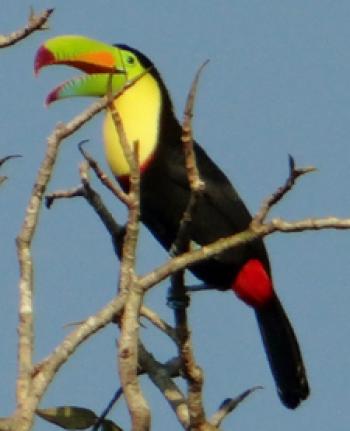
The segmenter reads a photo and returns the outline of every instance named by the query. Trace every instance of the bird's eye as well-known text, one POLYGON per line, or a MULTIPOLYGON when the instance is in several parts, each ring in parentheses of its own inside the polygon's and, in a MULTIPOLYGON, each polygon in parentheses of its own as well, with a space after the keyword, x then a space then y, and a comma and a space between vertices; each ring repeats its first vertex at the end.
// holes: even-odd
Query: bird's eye
POLYGON ((135 63, 135 58, 132 56, 128 56, 126 60, 127 60, 127 63, 131 65, 135 63))

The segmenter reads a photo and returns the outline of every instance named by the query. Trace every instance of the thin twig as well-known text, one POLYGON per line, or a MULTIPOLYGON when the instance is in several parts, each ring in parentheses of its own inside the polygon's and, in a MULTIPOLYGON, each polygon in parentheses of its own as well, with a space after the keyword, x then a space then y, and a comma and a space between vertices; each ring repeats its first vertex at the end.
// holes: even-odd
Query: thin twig
MULTIPOLYGON (((0 160, 0 167, 6 162, 11 159, 14 158, 23 157, 20 155, 10 155, 5 157, 1 159, 0 160)), ((0 176, 0 185, 8 179, 8 177, 6 176, 0 176)))
POLYGON ((123 252, 123 245, 126 231, 126 227, 117 223, 115 219, 111 213, 107 208, 104 203, 101 197, 91 186, 87 181, 83 181, 84 192, 84 196, 87 201, 94 210, 110 234, 112 241, 114 249, 120 260, 123 252))
POLYGON ((98 418, 92 429, 92 431, 98 431, 98 430, 107 416, 110 412, 123 393, 123 392, 122 388, 118 388, 118 389, 115 393, 110 401, 107 406, 98 418))
POLYGON ((48 193, 45 197, 45 206, 49 209, 50 209, 55 201, 61 199, 67 199, 84 196, 84 191, 82 186, 76 186, 78 187, 71 188, 67 190, 58 190, 49 194, 48 193))
POLYGON ((128 194, 122 191, 120 187, 117 186, 115 182, 111 181, 108 176, 100 167, 96 160, 92 158, 92 157, 87 151, 83 149, 83 144, 89 140, 85 140, 80 142, 78 146, 81 153, 85 159, 89 164, 90 168, 94 171, 96 175, 105 186, 109 190, 122 202, 127 206, 129 202, 128 194))
POLYGON ((162 319, 159 316, 159 315, 149 308, 144 305, 141 308, 140 312, 141 316, 145 317, 147 319, 155 326, 163 332, 177 344, 178 342, 175 329, 162 319))
POLYGON ((13 155, 9 155, 4 157, 0 159, 0 167, 6 162, 11 159, 16 158, 18 158, 23 157, 21 155, 17 154, 13 155))
POLYGON ((29 17, 28 22, 26 26, 7 35, 0 35, 0 48, 4 48, 13 45, 29 36, 33 32, 41 30, 45 30, 48 28, 46 24, 51 14, 53 13, 54 9, 48 9, 36 14, 31 10, 29 17))
POLYGON ((313 172, 317 170, 315 167, 311 166, 300 168, 296 168, 294 159, 290 154, 288 159, 289 163, 289 175, 284 185, 277 189, 277 191, 270 196, 265 200, 263 202, 259 211, 255 216, 252 223, 256 223, 260 224, 264 222, 267 215, 272 206, 276 205, 284 196, 284 195, 290 191, 295 184, 296 180, 300 177, 306 174, 313 172))
POLYGON ((182 126, 182 140, 185 156, 185 160, 189 183, 192 191, 197 191, 202 190, 205 186, 200 176, 196 162, 196 159, 193 147, 193 138, 192 123, 194 103, 200 76, 203 70, 210 60, 206 60, 200 67, 197 72, 193 81, 187 98, 182 126))
POLYGON ((254 392, 259 389, 264 389, 260 386, 256 386, 245 391, 238 396, 234 398, 229 398, 224 400, 220 406, 217 412, 213 414, 209 421, 213 426, 218 427, 220 426, 222 421, 243 401, 250 395, 254 392))

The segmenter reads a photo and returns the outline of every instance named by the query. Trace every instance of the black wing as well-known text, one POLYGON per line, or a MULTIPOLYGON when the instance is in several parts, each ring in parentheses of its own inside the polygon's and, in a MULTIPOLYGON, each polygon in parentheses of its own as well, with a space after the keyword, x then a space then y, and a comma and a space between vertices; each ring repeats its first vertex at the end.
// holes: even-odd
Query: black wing
MULTIPOLYGON (((176 238, 180 221, 187 206, 190 196, 190 192, 182 147, 178 141, 171 145, 159 146, 155 159, 143 176, 141 184, 141 218, 153 234, 163 245, 168 250, 176 238)), ((199 199, 192 215, 192 220, 190 228, 190 235, 193 245, 206 245, 218 239, 243 231, 248 227, 251 220, 251 215, 228 179, 224 174, 199 145, 195 144, 195 151, 197 163, 201 178, 205 183, 205 190, 199 199)), ((225 290, 230 286, 236 274, 243 264, 249 259, 256 258, 262 261, 270 273, 268 258, 263 242, 259 240, 225 252, 216 257, 191 267, 192 272, 205 282, 218 285, 225 290)))

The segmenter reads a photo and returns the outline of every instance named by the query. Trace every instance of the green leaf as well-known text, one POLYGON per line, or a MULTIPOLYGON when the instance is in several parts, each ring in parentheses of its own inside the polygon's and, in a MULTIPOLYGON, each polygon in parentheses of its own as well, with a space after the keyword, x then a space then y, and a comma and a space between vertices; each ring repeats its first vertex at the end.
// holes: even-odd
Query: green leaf
POLYGON ((83 430, 88 428, 95 424, 97 417, 94 412, 88 409, 80 407, 72 406, 61 406, 57 407, 43 409, 37 409, 36 413, 42 418, 47 421, 55 424, 64 429, 73 430, 81 429, 83 430))

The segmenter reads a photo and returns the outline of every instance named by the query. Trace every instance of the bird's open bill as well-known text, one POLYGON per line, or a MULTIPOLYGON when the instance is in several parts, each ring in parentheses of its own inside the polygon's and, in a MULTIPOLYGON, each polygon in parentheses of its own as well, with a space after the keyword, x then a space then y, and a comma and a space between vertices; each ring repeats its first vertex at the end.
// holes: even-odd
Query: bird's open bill
POLYGON ((65 98, 81 96, 86 97, 100 97, 105 95, 109 91, 116 92, 122 89, 125 84, 142 72, 138 68, 136 62, 134 70, 130 67, 130 63, 134 60, 130 58, 130 54, 117 46, 109 45, 99 41, 82 36, 76 35, 65 35, 48 39, 38 50, 35 58, 34 69, 36 75, 44 67, 52 65, 65 65, 70 66, 85 72, 85 74, 66 81, 62 83, 50 92, 46 99, 46 104, 65 98))

